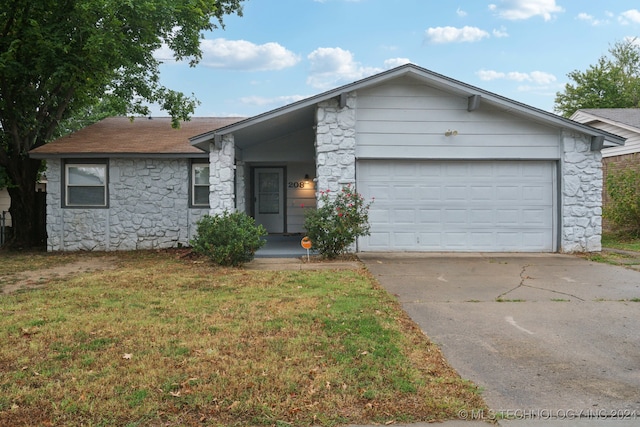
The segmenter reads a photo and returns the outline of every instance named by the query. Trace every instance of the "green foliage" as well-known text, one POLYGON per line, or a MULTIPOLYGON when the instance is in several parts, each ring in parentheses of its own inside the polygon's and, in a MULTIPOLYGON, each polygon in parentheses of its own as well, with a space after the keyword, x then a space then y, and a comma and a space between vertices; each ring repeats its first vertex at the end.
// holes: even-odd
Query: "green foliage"
POLYGON ((320 192, 319 205, 318 209, 306 210, 304 227, 307 231, 307 236, 311 239, 313 246, 324 258, 333 259, 347 252, 350 246, 356 241, 357 237, 369 235, 370 228, 368 214, 369 208, 372 202, 365 202, 364 198, 350 187, 346 186, 332 198, 329 190, 320 192))
POLYGON ((27 153, 78 126, 66 121, 103 102, 120 115, 148 115, 150 104, 158 104, 171 115, 175 128, 194 112, 197 100, 166 88, 160 84, 160 59, 153 55, 162 47, 168 48, 175 60, 187 60, 193 66, 201 59, 200 41, 202 33, 223 25, 222 17, 232 13, 241 14, 241 0, 208 0, 188 1, 162 0, 13 0, 0 7, 0 142, 0 167, 4 167, 15 190, 11 195, 14 236, 19 246, 34 245, 31 229, 36 223, 33 192, 41 162, 28 157, 27 153))
POLYGON ((640 167, 627 167, 609 172, 606 178, 606 189, 609 200, 604 209, 604 216, 620 228, 640 238, 640 167))
POLYGON ((256 225, 254 219, 243 213, 237 212, 231 213, 225 212, 224 214, 212 216, 207 215, 197 222, 197 236, 189 242, 195 252, 209 257, 214 263, 224 266, 239 266, 253 259, 256 251, 267 242, 261 238, 268 233, 262 225, 256 225))
POLYGON ((3 167, 0 167, 0 189, 6 188, 9 184, 10 181, 9 180, 5 170, 3 167))
POLYGON ((563 92, 557 92, 555 101, 554 110, 559 114, 569 118, 576 110, 588 108, 636 108, 640 106, 640 46, 632 41, 619 42, 609 49, 610 57, 604 56, 600 57, 596 65, 592 65, 585 71, 574 70, 567 75, 575 83, 567 83, 563 92))

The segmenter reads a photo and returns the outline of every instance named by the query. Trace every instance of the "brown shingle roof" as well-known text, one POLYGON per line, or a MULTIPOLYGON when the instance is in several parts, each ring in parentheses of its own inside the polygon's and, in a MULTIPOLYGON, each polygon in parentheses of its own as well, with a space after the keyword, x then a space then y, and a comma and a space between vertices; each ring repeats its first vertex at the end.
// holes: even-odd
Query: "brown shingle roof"
POLYGON ((202 154, 203 152, 190 144, 188 138, 238 122, 243 118, 226 117, 220 118, 193 118, 189 121, 181 122, 181 129, 172 129, 170 118, 137 118, 132 121, 127 117, 110 117, 71 134, 53 141, 29 152, 36 157, 42 157, 70 155, 86 155, 141 154, 145 155, 172 154, 202 154))

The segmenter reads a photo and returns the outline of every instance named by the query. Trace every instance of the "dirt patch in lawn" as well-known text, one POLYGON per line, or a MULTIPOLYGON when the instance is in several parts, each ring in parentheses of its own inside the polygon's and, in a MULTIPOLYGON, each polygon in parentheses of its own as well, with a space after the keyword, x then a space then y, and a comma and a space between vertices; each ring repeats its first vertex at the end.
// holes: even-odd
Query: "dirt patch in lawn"
POLYGON ((20 290, 40 288, 44 286, 52 280, 57 279, 64 279, 82 273, 101 270, 111 270, 117 268, 117 257, 91 257, 91 258, 73 261, 66 264, 53 267, 21 272, 15 274, 1 279, 0 284, 3 294, 10 294, 20 290))

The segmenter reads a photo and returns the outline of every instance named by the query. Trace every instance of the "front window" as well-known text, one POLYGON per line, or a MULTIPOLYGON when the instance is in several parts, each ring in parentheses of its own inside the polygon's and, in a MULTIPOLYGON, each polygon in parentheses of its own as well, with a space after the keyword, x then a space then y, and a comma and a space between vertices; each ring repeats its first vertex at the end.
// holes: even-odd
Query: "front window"
POLYGON ((192 206, 205 207, 209 207, 209 165, 205 163, 192 163, 192 192, 191 190, 192 198, 191 202, 192 206))
POLYGON ((91 163, 84 163, 80 164, 65 164, 65 205, 69 207, 107 207, 107 165, 103 163, 89 164, 91 163))

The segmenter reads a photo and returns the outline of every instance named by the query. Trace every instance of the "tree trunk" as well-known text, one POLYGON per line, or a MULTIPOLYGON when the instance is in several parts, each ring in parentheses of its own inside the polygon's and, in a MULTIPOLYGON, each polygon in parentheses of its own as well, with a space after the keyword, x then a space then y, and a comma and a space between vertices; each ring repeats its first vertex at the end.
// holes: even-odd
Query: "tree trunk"
POLYGON ((41 221, 40 218, 41 213, 37 206, 36 183, 38 178, 38 174, 42 161, 30 159, 16 162, 14 158, 12 164, 6 168, 11 184, 7 189, 11 199, 9 211, 12 221, 12 235, 10 239, 7 243, 10 248, 15 249, 24 249, 41 247, 47 244, 41 240, 44 234, 40 228, 41 221))

